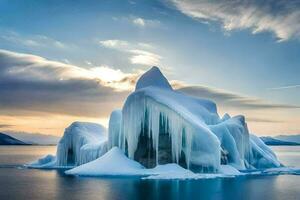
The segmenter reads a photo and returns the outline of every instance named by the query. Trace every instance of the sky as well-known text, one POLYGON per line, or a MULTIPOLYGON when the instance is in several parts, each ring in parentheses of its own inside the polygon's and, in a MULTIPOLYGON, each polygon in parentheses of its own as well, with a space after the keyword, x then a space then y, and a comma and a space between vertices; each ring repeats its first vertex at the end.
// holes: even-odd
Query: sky
POLYGON ((61 136, 65 128, 74 121, 89 121, 107 125, 111 111, 122 107, 124 101, 130 92, 134 90, 135 83, 139 76, 152 66, 158 66, 176 89, 190 95, 213 100, 217 103, 220 116, 226 113, 233 115, 245 115, 251 133, 262 135, 295 134, 300 132, 300 0, 268 0, 264 1, 254 0, 150 0, 73 0, 33 1, 0 0, 0 131, 37 133, 61 136))

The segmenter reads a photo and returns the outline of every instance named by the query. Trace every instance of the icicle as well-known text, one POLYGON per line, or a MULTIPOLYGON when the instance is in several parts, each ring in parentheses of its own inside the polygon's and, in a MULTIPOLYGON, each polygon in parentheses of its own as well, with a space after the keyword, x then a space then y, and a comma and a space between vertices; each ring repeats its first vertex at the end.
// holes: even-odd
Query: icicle
POLYGON ((115 146, 120 146, 120 142, 121 138, 120 134, 121 130, 122 116, 122 111, 120 110, 116 110, 111 113, 109 121, 109 126, 108 143, 108 149, 110 149, 115 146))

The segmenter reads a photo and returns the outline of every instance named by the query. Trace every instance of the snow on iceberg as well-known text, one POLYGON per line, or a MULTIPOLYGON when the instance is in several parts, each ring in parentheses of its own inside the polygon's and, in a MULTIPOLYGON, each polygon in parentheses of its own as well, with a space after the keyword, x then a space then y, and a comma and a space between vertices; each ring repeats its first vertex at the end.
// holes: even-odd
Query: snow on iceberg
POLYGON ((95 160, 85 164, 79 166, 65 172, 66 174, 71 175, 94 176, 117 175, 144 175, 142 170, 140 170, 145 168, 139 163, 130 159, 124 154, 122 150, 116 147, 113 147, 112 149, 105 154, 99 158, 95 160))
POLYGON ((122 150, 117 147, 114 147, 101 157, 91 162, 81 165, 69 170, 65 171, 66 175, 87 176, 141 176, 145 179, 198 179, 222 177, 228 177, 228 175, 220 174, 196 174, 174 163, 156 166, 155 168, 149 169, 146 168, 136 161, 130 159, 126 156, 122 150))
POLYGON ((244 175, 244 173, 242 173, 235 168, 230 165, 221 165, 220 168, 219 173, 222 174, 235 176, 244 175))

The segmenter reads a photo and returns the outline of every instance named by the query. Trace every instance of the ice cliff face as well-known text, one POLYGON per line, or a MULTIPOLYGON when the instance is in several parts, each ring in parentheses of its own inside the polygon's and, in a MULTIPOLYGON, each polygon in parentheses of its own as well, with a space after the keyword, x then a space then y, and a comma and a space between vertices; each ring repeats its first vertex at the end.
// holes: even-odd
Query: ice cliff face
POLYGON ((197 99, 178 92, 174 91, 166 79, 157 67, 153 67, 138 80, 135 92, 129 95, 122 109, 122 113, 118 112, 118 124, 120 124, 120 128, 116 128, 115 124, 109 127, 111 143, 121 148, 130 158, 140 162, 147 167, 153 167, 159 164, 163 164, 175 162, 186 168, 190 169, 197 172, 217 172, 220 168, 220 164, 230 165, 240 170, 251 168, 268 167, 277 167, 281 165, 277 160, 275 155, 269 152, 267 147, 257 138, 250 137, 245 119, 243 116, 230 117, 227 113, 223 118, 219 117, 215 103, 205 99, 197 99))

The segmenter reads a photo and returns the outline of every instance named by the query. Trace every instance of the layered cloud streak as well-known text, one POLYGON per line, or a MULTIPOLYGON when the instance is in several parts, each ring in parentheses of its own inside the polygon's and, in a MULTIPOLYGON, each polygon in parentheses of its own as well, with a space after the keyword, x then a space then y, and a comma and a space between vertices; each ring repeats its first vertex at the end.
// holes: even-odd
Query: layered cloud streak
POLYGON ((130 55, 129 58, 130 63, 133 64, 145 65, 148 66, 159 65, 160 61, 162 58, 161 56, 151 51, 154 47, 150 44, 146 43, 131 43, 127 41, 121 40, 117 40, 113 39, 115 40, 100 40, 99 43, 101 46, 123 52, 130 55))
MULTIPOLYGON (((125 73, 120 70, 105 66, 85 68, 77 66, 49 60, 35 55, 18 53, 4 50, 0 50, 0 115, 4 125, 0 126, 0 128, 8 128, 4 119, 10 116, 19 116, 24 118, 24 116, 46 116, 50 115, 71 116, 81 118, 86 118, 101 119, 107 118, 112 110, 121 107, 128 94, 132 91, 140 73, 125 73)), ((210 99, 216 102, 222 111, 235 114, 240 113, 247 114, 250 120, 256 123, 279 123, 283 122, 279 113, 277 118, 270 114, 274 109, 280 112, 284 110, 298 109, 298 106, 282 104, 276 104, 226 91, 203 86, 197 86, 189 85, 175 80, 171 83, 176 90, 198 97, 210 99)), ((14 128, 12 123, 9 123, 10 128, 14 128)))
POLYGON ((135 80, 137 75, 135 74, 126 74, 108 67, 95 67, 88 69, 53 61, 48 60, 38 56, 27 54, 23 54, 2 50, 0 52, 0 88, 1 94, 0 98, 1 110, 1 114, 6 114, 11 113, 23 115, 30 115, 34 112, 46 112, 53 113, 95 117, 102 117, 107 116, 112 109, 121 104, 135 80))
POLYGON ((291 0, 287 1, 283 0, 268 0, 264 1, 254 0, 218 0, 214 1, 204 0, 172 0, 176 7, 183 13, 189 16, 202 21, 209 22, 215 21, 216 22, 220 22, 225 31, 228 31, 244 29, 249 29, 253 33, 266 32, 272 32, 278 39, 279 42, 293 38, 300 38, 300 1, 296 0, 291 0))

